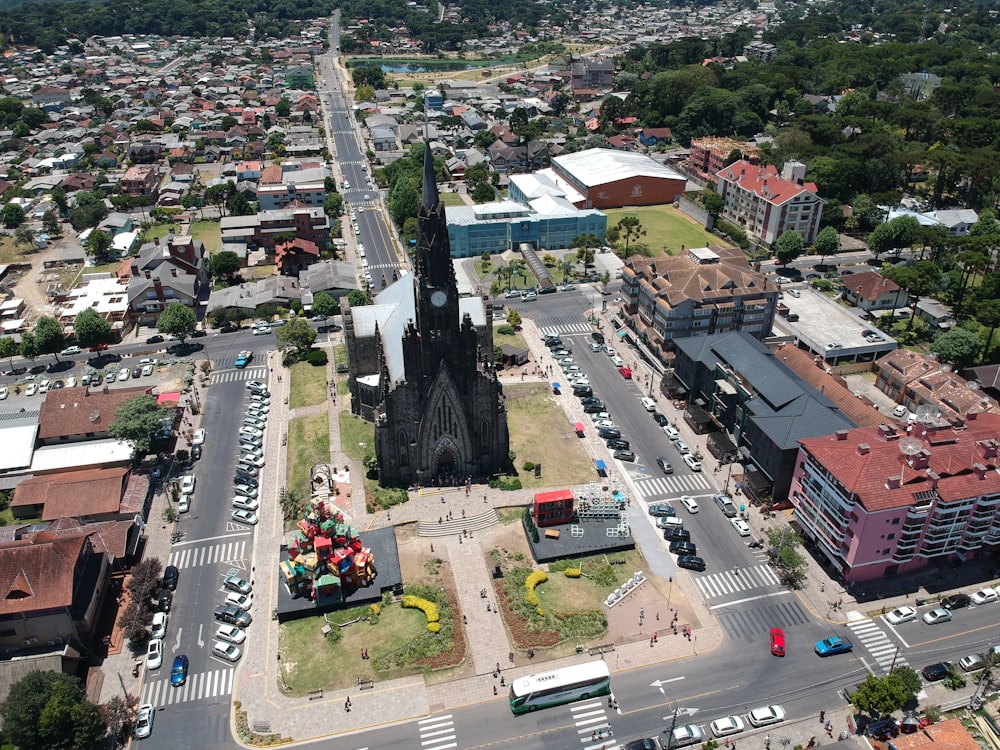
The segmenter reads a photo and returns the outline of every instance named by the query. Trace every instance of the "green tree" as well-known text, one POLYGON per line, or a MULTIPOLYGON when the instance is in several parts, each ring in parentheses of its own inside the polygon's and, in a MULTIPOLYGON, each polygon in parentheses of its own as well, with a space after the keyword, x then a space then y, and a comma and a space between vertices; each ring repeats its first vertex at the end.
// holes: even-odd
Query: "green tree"
POLYGON ((289 101, 282 96, 275 105, 275 114, 280 118, 288 118, 291 112, 291 105, 289 101))
POLYGON ((316 339, 317 333, 304 318, 294 318, 276 331, 276 343, 279 348, 285 349, 291 347, 295 349, 300 355, 308 352, 316 339))
POLYGON ((931 345, 930 349, 938 354, 941 360, 952 363, 956 369, 963 369, 976 363, 982 350, 983 342, 977 334, 962 327, 955 327, 938 336, 931 345))
POLYGON ((21 353, 18 343, 11 337, 2 337, 0 340, 0 358, 8 358, 12 370, 14 369, 13 358, 21 353))
POLYGON ((813 244, 816 254, 820 256, 820 263, 821 265, 827 256, 834 255, 839 251, 840 245, 840 239, 837 230, 831 226, 827 226, 818 233, 813 244))
POLYGON ((519 312, 515 309, 508 310, 507 319, 507 323, 511 326, 516 328, 522 324, 522 318, 519 312))
POLYGON ((390 214, 396 226, 403 226, 407 218, 416 217, 420 199, 419 192, 409 179, 404 178, 396 181, 390 192, 388 203, 390 214))
POLYGON ((87 254, 93 257, 98 264, 106 263, 108 259, 108 253, 113 243, 113 239, 110 233, 99 230, 93 230, 87 238, 84 248, 87 254))
POLYGON ((646 231, 642 226, 638 216, 625 216, 616 224, 617 228, 624 240, 624 254, 627 258, 629 254, 629 248, 632 241, 637 240, 646 235, 646 231))
POLYGON ((368 298, 364 291, 355 289, 348 292, 348 302, 351 307, 358 307, 368 305, 368 298))
POLYGON ((124 401, 116 411, 115 418, 108 427, 109 436, 131 443, 138 458, 149 451, 151 440, 162 424, 172 424, 176 415, 173 409, 159 406, 156 396, 145 394, 124 401))
POLYGON ((23 225, 16 229, 14 236, 17 244, 31 247, 35 246, 35 233, 30 227, 23 225))
POLYGON ((911 696, 917 695, 923 688, 923 683, 919 674, 911 667, 903 665, 895 668, 891 674, 901 681, 906 692, 911 696))
POLYGON ((40 353, 34 336, 32 332, 27 332, 22 334, 20 348, 21 356, 31 359, 33 363, 35 359, 40 353))
POLYGON ((76 231, 81 231, 86 228, 96 226, 108 215, 108 209, 103 200, 104 196, 100 192, 79 191, 73 195, 73 207, 69 212, 70 223, 76 231))
POLYGON ((7 203, 0 212, 0 220, 6 228, 13 229, 19 226, 25 220, 25 214, 20 205, 13 203, 7 203))
POLYGON ((911 245, 921 233, 920 223, 913 216, 901 216, 877 226, 869 235, 868 242, 869 248, 876 258, 883 253, 900 250, 911 245))
POLYGON ((4 734, 8 741, 21 748, 44 748, 72 750, 89 750, 104 738, 107 728, 97 706, 86 699, 86 692, 80 680, 73 676, 56 672, 32 671, 12 685, 8 696, 0 706, 0 714, 3 718, 4 734))
POLYGON ((50 209, 44 212, 42 218, 42 224, 44 231, 50 235, 56 236, 60 234, 61 228, 58 217, 55 212, 50 209))
POLYGON ((239 256, 234 251, 221 251, 212 255, 209 264, 209 272, 212 277, 221 279, 230 280, 239 272, 242 266, 239 256))
POLYGON ((469 194, 474 203, 478 204, 491 202, 495 200, 496 196, 495 188, 488 182, 478 182, 473 187, 469 194))
POLYGON ((852 703, 859 712, 873 716, 879 716, 891 713, 903 707, 910 696, 907 691, 903 680, 893 675, 887 675, 883 677, 868 675, 864 683, 860 684, 851 696, 852 703))
POLYGON ((798 232, 794 230, 787 230, 776 239, 772 248, 776 257, 782 264, 786 265, 800 257, 804 250, 804 241, 802 235, 798 232))
POLYGON ((110 342, 112 337, 111 327, 108 321, 92 308, 87 308, 76 315, 74 322, 74 328, 77 341, 81 346, 92 347, 110 342))
POLYGON ((1000 326, 1000 300, 992 299, 987 299, 979 302, 976 306, 974 313, 976 320, 982 325, 988 329, 988 333, 986 341, 983 348, 981 358, 985 360, 992 345, 993 338, 996 328, 1000 326))
POLYGON ((906 291, 909 297, 914 298, 910 319, 907 326, 907 331, 911 330, 915 319, 916 309, 915 299, 928 294, 931 289, 940 279, 941 273, 938 265, 928 260, 923 260, 911 265, 899 265, 885 268, 882 273, 884 277, 893 281, 906 291))
POLYGON ((59 362, 58 353, 65 348, 65 336, 58 321, 48 316, 41 316, 36 322, 33 332, 35 345, 39 354, 54 354, 57 362, 59 362))
POLYGON ((337 191, 328 191, 323 203, 324 211, 328 217, 333 217, 340 216, 343 210, 343 198, 337 191))
POLYGON ((713 217, 718 217, 721 213, 725 205, 722 197, 715 191, 707 188, 703 193, 703 205, 708 214, 713 217))
POLYGON ((339 311, 339 303, 334 296, 326 292, 318 292, 314 297, 312 306, 313 314, 319 317, 324 321, 331 316, 336 315, 339 311))
POLYGON ((197 322, 194 311, 186 305, 180 302, 173 302, 165 308, 158 318, 156 326, 159 332, 179 337, 182 343, 196 330, 197 322))

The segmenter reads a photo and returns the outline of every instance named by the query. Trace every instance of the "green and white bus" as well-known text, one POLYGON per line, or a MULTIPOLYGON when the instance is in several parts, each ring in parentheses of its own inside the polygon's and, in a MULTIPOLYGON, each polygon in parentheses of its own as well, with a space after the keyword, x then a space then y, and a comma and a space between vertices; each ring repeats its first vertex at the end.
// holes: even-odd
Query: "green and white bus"
POLYGON ((611 691, 609 668, 603 660, 599 660, 542 673, 517 678, 511 681, 510 694, 510 705, 512 712, 516 715, 592 697, 609 695, 611 691))

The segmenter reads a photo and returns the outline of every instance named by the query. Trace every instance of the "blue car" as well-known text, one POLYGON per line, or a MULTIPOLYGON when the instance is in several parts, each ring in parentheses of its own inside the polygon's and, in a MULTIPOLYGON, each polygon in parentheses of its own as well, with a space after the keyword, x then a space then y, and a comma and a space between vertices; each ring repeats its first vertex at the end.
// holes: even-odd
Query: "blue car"
POLYGON ((820 657, 850 652, 853 648, 853 644, 849 641, 839 637, 836 636, 819 641, 815 645, 815 651, 820 657))
POLYGON ((171 687, 177 687, 182 686, 186 683, 189 665, 188 657, 185 655, 179 655, 174 658, 171 671, 170 681, 171 687))

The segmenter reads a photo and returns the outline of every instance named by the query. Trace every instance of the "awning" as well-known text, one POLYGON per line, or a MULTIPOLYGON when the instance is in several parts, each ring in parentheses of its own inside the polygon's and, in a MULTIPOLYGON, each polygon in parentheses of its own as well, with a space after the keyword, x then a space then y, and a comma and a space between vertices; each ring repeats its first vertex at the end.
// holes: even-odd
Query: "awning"
POLYGON ((561 388, 561 384, 558 382, 554 382, 553 381, 552 386, 553 391, 559 391, 561 388))
POLYGON ((598 472, 603 473, 607 471, 607 466, 604 460, 597 459, 599 460, 595 460, 595 466, 598 472))

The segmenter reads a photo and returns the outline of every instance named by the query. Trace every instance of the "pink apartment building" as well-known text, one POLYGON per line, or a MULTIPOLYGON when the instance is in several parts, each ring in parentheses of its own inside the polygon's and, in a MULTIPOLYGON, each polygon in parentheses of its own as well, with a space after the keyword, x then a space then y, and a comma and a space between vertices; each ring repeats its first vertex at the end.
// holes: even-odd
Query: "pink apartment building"
POLYGON ((832 435, 801 440, 790 491, 795 520, 803 537, 815 543, 817 549, 840 572, 847 584, 914 572, 937 563, 955 563, 996 553, 1000 545, 1000 415, 971 413, 964 417, 903 426, 890 424, 840 431, 832 435))

